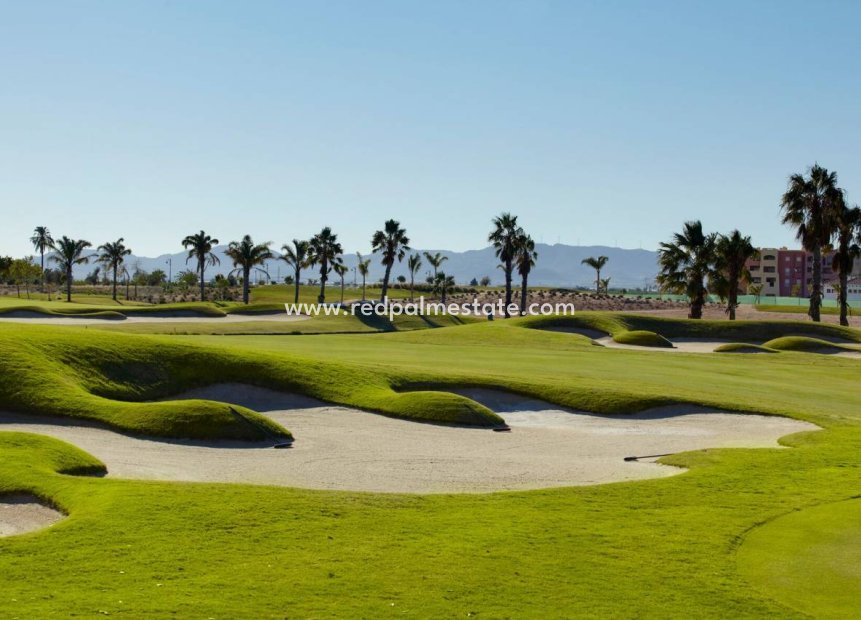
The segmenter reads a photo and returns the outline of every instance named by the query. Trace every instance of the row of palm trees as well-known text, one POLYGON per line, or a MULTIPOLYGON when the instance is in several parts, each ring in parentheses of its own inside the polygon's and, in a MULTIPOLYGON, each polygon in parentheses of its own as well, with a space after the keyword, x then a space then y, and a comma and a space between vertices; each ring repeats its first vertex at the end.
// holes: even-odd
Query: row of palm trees
MULTIPOLYGON (((838 297, 841 325, 848 325, 847 281, 855 259, 861 256, 861 208, 847 206, 844 190, 837 185, 837 174, 817 165, 811 167, 806 174, 793 174, 781 199, 782 222, 793 227, 803 248, 812 254, 811 290, 808 313, 813 321, 821 321, 822 287, 822 253, 833 250, 832 268, 839 274, 838 297)), ((728 235, 705 234, 699 221, 684 223, 682 232, 675 234, 670 242, 660 244, 658 257, 660 270, 657 283, 668 292, 686 295, 690 301, 690 318, 701 318, 706 296, 710 291, 726 301, 729 318, 734 320, 741 281, 751 282, 751 278, 746 265, 750 259, 756 258, 758 253, 748 238, 736 230, 728 235)))
POLYGON ((661 243, 658 252, 658 259, 660 270, 657 281, 662 290, 687 296, 690 302, 689 318, 700 320, 709 290, 726 301, 729 318, 735 320, 740 284, 743 280, 750 281, 750 275, 746 266, 748 260, 756 257, 758 253, 748 236, 743 236, 737 229, 726 235, 704 232, 701 221, 689 221, 684 224, 681 232, 674 234, 671 242, 661 243))
POLYGON ((861 210, 857 206, 849 207, 846 201, 846 192, 838 186, 837 174, 816 164, 805 174, 794 174, 790 177, 787 190, 781 200, 782 222, 793 227, 803 248, 813 255, 812 283, 808 314, 815 321, 820 321, 820 310, 823 296, 822 285, 821 258, 824 250, 834 250, 832 268, 839 273, 840 282, 838 299, 841 325, 848 325, 847 281, 855 258, 861 255, 861 210))
POLYGON ((117 287, 118 277, 123 265, 125 257, 132 253, 131 249, 126 246, 123 238, 100 245, 96 255, 84 255, 85 249, 92 247, 91 242, 84 240, 77 240, 64 236, 55 240, 47 227, 39 226, 34 231, 31 241, 36 251, 40 253, 42 288, 45 284, 45 256, 48 251, 54 252, 50 257, 51 261, 57 264, 58 268, 65 276, 67 301, 71 301, 72 271, 75 266, 88 263, 94 257, 112 273, 112 299, 117 300, 117 287))
POLYGON ((518 225, 516 216, 506 212, 492 220, 493 228, 488 237, 488 241, 493 245, 497 257, 500 261, 499 267, 503 270, 505 278, 505 293, 504 314, 507 319, 510 315, 510 307, 512 303, 512 288, 513 275, 515 268, 521 277, 520 298, 520 314, 525 314, 528 289, 528 277, 538 257, 533 239, 518 225))

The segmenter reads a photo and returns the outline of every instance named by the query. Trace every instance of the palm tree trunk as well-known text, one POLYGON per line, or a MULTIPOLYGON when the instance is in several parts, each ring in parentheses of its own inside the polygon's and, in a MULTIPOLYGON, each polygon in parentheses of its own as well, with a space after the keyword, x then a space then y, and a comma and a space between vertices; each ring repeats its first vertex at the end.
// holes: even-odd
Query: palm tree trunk
POLYGON ((243 301, 246 306, 249 302, 249 286, 250 270, 250 266, 243 268, 243 301))
POLYGON ((509 307, 511 303, 512 293, 512 261, 508 258, 505 263, 505 303, 504 314, 505 318, 510 318, 509 307))
MULTIPOLYGON (((848 273, 849 269, 841 268, 839 273, 840 285, 839 301, 840 309, 840 325, 845 326, 849 325, 847 314, 848 307, 847 296, 848 273)), ((845 263, 849 263, 849 261, 842 261, 841 267, 843 267, 845 263)))
POLYGON ((320 293, 318 297, 318 303, 321 304, 325 303, 325 286, 327 277, 326 273, 327 269, 327 262, 325 258, 324 258, 321 264, 321 284, 320 293))
POLYGON ((45 293, 45 268, 44 249, 42 249, 40 253, 41 255, 41 284, 42 292, 45 293))
POLYGON ((388 289, 389 280, 392 266, 392 263, 387 263, 384 277, 381 295, 381 302, 385 301, 388 289))
POLYGON ((200 286, 200 301, 202 302, 206 301, 205 292, 205 260, 199 260, 200 286))
POLYGON ((731 271, 730 276, 728 302, 729 320, 736 320, 736 311, 739 283, 739 278, 737 273, 731 271))
POLYGON ((600 269, 596 269, 596 294, 600 295, 600 281, 601 283, 600 274, 600 269))
POLYGON ((821 247, 817 244, 812 250, 813 257, 812 290, 809 305, 809 315, 813 321, 820 322, 821 288, 821 247))
POLYGON ((691 302, 689 318, 694 319, 701 319, 703 306, 705 302, 704 295, 704 287, 701 281, 700 283, 697 292, 691 302))
POLYGON ((71 302, 71 297, 72 275, 72 270, 70 265, 66 270, 67 282, 67 302, 71 302))
POLYGON ((294 305, 298 305, 299 300, 300 286, 300 268, 296 265, 295 272, 295 282, 294 301, 294 305))
POLYGON ((112 299, 117 302, 117 266, 115 265, 113 269, 112 288, 112 299))
POLYGON ((411 272, 410 285, 410 301, 413 302, 414 300, 414 272, 411 272))
POLYGON ((343 305, 344 301, 344 278, 342 274, 341 279, 341 290, 340 305, 343 305))
POLYGON ((527 283, 528 273, 522 274, 521 293, 520 314, 522 316, 526 314, 527 290, 527 283))
POLYGON ((366 297, 366 277, 363 273, 362 293, 362 301, 365 301, 366 297))

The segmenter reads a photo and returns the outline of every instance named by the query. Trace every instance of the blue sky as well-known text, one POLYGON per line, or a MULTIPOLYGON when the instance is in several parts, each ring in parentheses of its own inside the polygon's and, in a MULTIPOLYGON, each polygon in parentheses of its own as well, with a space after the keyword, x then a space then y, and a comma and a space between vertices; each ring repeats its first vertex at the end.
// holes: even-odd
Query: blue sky
POLYGON ((788 175, 817 161, 838 172, 851 200, 861 203, 861 36, 861 3, 853 2, 387 2, 121 1, 27 2, 1 0, 0 13, 0 254, 23 255, 33 226, 100 243, 123 235, 138 255, 175 252, 182 236, 203 228, 226 242, 247 233, 278 245, 331 225, 349 250, 366 250, 371 233, 391 216, 405 224, 415 247, 460 250, 483 247, 493 214, 512 210, 538 241, 653 248, 687 219, 698 218, 711 230, 739 228, 759 245, 792 244, 792 234, 778 222, 778 203, 788 175))

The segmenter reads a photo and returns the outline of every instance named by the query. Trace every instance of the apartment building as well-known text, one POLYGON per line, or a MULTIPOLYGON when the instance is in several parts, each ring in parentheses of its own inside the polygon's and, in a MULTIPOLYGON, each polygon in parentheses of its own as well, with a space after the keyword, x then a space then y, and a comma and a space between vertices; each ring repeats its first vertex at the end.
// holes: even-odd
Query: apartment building
MULTIPOLYGON (((760 257, 756 260, 749 260, 747 266, 751 274, 752 283, 763 285, 761 296, 793 296, 808 297, 812 288, 813 256, 808 251, 784 248, 760 248, 760 257)), ((833 252, 823 253, 821 258, 822 282, 826 283, 837 279, 837 274, 832 269, 833 252)), ((852 273, 858 271, 858 260, 852 273)))

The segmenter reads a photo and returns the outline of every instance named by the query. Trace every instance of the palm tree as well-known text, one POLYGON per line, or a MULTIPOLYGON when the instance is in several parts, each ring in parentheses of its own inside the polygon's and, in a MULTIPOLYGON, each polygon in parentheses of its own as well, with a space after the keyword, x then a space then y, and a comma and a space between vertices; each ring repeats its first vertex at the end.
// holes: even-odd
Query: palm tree
POLYGON ((304 240, 293 239, 293 247, 287 245, 283 245, 281 259, 294 268, 294 281, 295 287, 294 300, 294 304, 298 304, 300 289, 300 280, 301 270, 309 265, 308 258, 310 243, 304 240))
POLYGON ((754 304, 757 305, 760 303, 763 286, 762 284, 751 284, 748 288, 748 294, 753 295, 754 297, 754 304))
POLYGON ((188 250, 187 262, 194 257, 197 261, 197 271, 200 282, 200 301, 206 301, 205 288, 205 270, 207 265, 214 266, 220 263, 220 259, 213 252, 214 247, 218 245, 219 240, 208 235, 202 230, 199 233, 187 236, 182 241, 182 246, 188 250))
POLYGON ((117 302, 117 282, 118 272, 124 262, 125 257, 133 252, 125 246, 123 238, 119 238, 116 242, 108 242, 98 247, 100 253, 97 260, 105 266, 105 268, 112 271, 112 299, 117 302))
POLYGON ((309 241, 309 252, 308 265, 320 265, 320 293, 318 297, 318 303, 322 304, 325 303, 325 287, 332 264, 336 262, 339 256, 343 251, 341 245, 337 240, 337 235, 332 233, 330 227, 325 227, 309 241))
POLYGON ((369 274, 371 259, 363 259, 362 255, 357 252, 357 268, 359 273, 362 277, 362 301, 365 301, 366 295, 366 280, 369 274))
POLYGON ((811 252, 813 261, 812 284, 808 315, 815 321, 820 321, 820 310, 822 299, 821 254, 823 246, 828 245, 835 230, 834 215, 837 203, 841 200, 842 192, 837 186, 837 175, 816 164, 809 169, 808 178, 801 174, 794 174, 790 176, 787 190, 781 199, 782 223, 790 225, 796 229, 796 238, 801 242, 804 249, 811 252))
POLYGON ((241 273, 243 280, 243 303, 247 305, 249 301, 250 280, 251 270, 259 266, 272 257, 272 253, 269 247, 271 243, 255 244, 250 235, 245 235, 240 242, 231 241, 225 253, 232 261, 235 268, 232 273, 241 273))
POLYGON ((384 223, 384 230, 377 230, 372 237, 372 249, 374 253, 380 252, 382 256, 382 264, 386 267, 382 283, 381 301, 385 301, 388 289, 391 270, 395 260, 402 261, 409 248, 409 240, 404 229, 400 227, 400 223, 392 218, 384 223))
POLYGON ((715 234, 703 234, 701 221, 690 221, 685 223, 682 232, 674 234, 672 242, 659 244, 658 261, 661 271, 657 277, 658 284, 667 292, 686 295, 690 301, 689 319, 701 319, 707 291, 704 280, 711 270, 714 258, 715 234))
POLYGON ((51 261, 55 262, 65 275, 66 283, 67 302, 71 302, 71 288, 73 280, 72 272, 74 265, 85 264, 89 262, 90 256, 83 256, 83 251, 87 248, 93 246, 90 242, 83 240, 74 240, 63 235, 60 239, 52 243, 51 247, 56 253, 50 257, 51 261))
POLYGON ((609 288, 611 280, 609 277, 607 278, 600 279, 600 286, 603 291, 605 295, 609 293, 609 288))
POLYGON ((518 273, 521 277, 521 289, 520 314, 525 316, 528 288, 528 277, 535 262, 538 256, 533 239, 528 235, 523 234, 518 240, 515 261, 518 273))
POLYGON ((43 226, 36 226, 30 240, 35 250, 40 253, 41 265, 41 286, 44 293, 45 288, 45 252, 52 247, 54 241, 48 228, 43 226))
POLYGON ((438 292, 440 295, 440 302, 444 305, 446 302, 447 293, 455 286, 455 281, 453 276, 447 276, 444 272, 439 271, 434 279, 434 292, 438 292))
POLYGON ((341 281, 340 290, 340 303, 343 307, 344 299, 344 289, 345 285, 344 278, 349 269, 340 259, 333 263, 333 269, 340 277, 340 283, 341 281))
POLYGON ((509 308, 512 296, 512 280, 513 264, 517 247, 517 241, 524 233, 517 225, 517 216, 513 216, 509 213, 504 213, 493 219, 494 230, 488 235, 488 240, 494 246, 496 255, 500 260, 505 276, 505 304, 504 313, 506 318, 510 317, 509 308))
POLYGON ((422 265, 421 256, 417 253, 413 253, 408 259, 407 265, 410 275, 410 300, 414 301, 414 282, 415 274, 418 272, 422 265))
POLYGON ((605 266, 609 259, 608 257, 603 255, 598 257, 591 257, 581 260, 581 264, 585 264, 596 270, 596 277, 595 281, 596 285, 596 294, 600 294, 601 278, 601 269, 605 266))
POLYGON ((438 270, 442 263, 448 260, 448 256, 444 256, 439 252, 433 254, 427 251, 423 253, 425 257, 433 269, 433 281, 435 281, 438 270))
POLYGON ((734 230, 728 235, 719 235, 715 243, 714 268, 709 277, 709 287, 722 292, 721 297, 727 299, 727 312, 730 320, 735 320, 740 282, 743 280, 750 281, 751 277, 746 265, 748 260, 754 258, 758 255, 757 249, 752 245, 750 237, 741 235, 738 230, 734 230))
POLYGON ((847 288, 848 278, 852 271, 855 258, 861 256, 861 248, 858 243, 861 232, 861 209, 857 206, 850 208, 846 205, 844 200, 839 200, 833 215, 837 232, 837 247, 833 257, 832 269, 838 272, 839 276, 838 301, 840 309, 840 325, 849 326, 848 317, 847 288))

